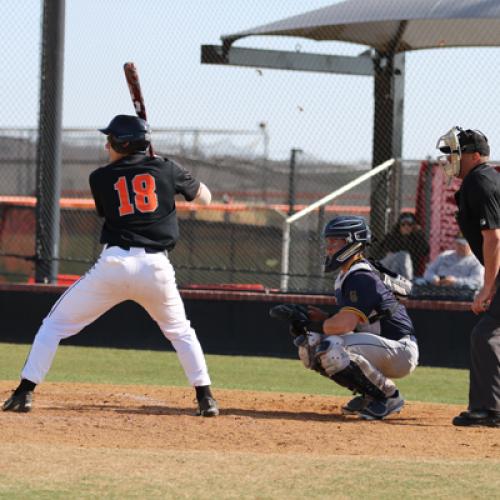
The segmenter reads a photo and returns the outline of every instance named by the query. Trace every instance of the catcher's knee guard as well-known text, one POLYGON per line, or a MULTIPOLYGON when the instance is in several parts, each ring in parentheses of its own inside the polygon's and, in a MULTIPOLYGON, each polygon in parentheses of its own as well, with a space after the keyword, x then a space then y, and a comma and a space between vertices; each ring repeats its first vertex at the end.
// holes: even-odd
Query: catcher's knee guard
POLYGON ((321 372, 321 366, 319 361, 316 357, 316 348, 318 344, 324 336, 314 332, 307 333, 309 334, 299 336, 294 339, 294 343, 298 348, 298 355, 305 367, 312 370, 321 372))
POLYGON ((349 365, 350 361, 349 355, 345 349, 343 341, 341 338, 334 336, 328 336, 327 338, 320 342, 316 348, 316 356, 325 372, 330 377, 343 370, 349 365))

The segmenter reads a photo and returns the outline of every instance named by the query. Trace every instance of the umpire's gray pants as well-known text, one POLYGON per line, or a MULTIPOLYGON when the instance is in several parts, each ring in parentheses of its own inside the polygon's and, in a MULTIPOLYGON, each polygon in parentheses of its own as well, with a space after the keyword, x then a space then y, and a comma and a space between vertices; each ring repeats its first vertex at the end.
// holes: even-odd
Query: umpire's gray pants
POLYGON ((471 338, 471 364, 470 373, 469 410, 487 410, 500 414, 500 288, 498 288, 488 311, 484 313, 472 331, 471 338))

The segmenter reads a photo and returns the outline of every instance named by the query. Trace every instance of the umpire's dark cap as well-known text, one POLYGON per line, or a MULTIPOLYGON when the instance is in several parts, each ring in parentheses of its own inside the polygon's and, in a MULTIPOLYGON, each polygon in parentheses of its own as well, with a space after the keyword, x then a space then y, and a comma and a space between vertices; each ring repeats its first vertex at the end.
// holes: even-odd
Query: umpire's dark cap
POLYGON ((483 156, 489 156, 490 150, 487 137, 481 132, 477 130, 472 130, 468 129, 460 132, 459 136, 459 140, 461 152, 470 153, 477 152, 483 156))

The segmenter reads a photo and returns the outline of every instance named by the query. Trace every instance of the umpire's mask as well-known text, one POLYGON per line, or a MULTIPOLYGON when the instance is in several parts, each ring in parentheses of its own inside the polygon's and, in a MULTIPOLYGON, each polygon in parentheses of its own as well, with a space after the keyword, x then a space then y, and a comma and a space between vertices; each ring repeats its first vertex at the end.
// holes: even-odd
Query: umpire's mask
POLYGON ((454 127, 447 132, 447 133, 440 137, 437 143, 436 148, 440 150, 443 154, 443 155, 438 156, 438 161, 441 167, 442 167, 449 182, 455 177, 460 174, 460 169, 461 151, 459 139, 459 135, 462 130, 460 127, 454 127))

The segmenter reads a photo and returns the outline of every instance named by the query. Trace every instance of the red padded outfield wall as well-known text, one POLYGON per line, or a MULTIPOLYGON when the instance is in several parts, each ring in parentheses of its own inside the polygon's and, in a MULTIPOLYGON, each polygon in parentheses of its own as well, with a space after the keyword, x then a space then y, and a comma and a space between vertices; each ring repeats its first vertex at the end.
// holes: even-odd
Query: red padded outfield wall
MULTIPOLYGON (((454 194, 460 188, 462 180, 455 178, 449 183, 443 170, 436 162, 422 161, 420 169, 417 188, 416 205, 416 217, 428 238, 430 245, 429 261, 434 260, 441 252, 454 248, 453 241, 459 229, 455 216, 457 209, 454 194)), ((500 165, 495 165, 496 169, 500 172, 500 165)))

